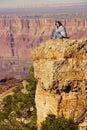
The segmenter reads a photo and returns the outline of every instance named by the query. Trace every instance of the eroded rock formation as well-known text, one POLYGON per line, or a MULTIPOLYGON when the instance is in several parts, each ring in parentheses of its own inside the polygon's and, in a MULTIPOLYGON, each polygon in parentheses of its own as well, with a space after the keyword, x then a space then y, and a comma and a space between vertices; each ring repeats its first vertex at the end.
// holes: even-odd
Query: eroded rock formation
POLYGON ((49 114, 55 114, 56 116, 60 116, 64 115, 67 118, 73 118, 75 122, 79 123, 80 130, 86 130, 87 128, 87 39, 74 40, 68 39, 58 39, 56 40, 50 40, 42 44, 32 52, 32 57, 34 62, 35 76, 38 82, 37 85, 36 95, 35 97, 37 112, 37 122, 38 128, 40 127, 40 123, 44 120, 48 113, 49 114))

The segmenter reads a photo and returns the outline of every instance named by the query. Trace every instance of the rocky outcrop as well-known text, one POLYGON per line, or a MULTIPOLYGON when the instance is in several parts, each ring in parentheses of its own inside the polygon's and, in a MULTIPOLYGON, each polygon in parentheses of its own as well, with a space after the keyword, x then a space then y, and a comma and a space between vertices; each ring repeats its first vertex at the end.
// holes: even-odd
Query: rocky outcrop
POLYGON ((42 44, 32 52, 32 57, 34 62, 35 76, 38 82, 37 85, 36 95, 35 97, 37 112, 37 124, 39 129, 41 123, 45 118, 48 114, 55 114, 56 116, 60 116, 64 115, 67 118, 72 118, 76 122, 79 124, 80 130, 86 130, 87 128, 87 39, 74 40, 68 39, 58 39, 54 40, 50 40, 42 44))
MULTIPOLYGON (((47 40, 48 38, 49 40, 52 33, 52 31, 55 26, 55 19, 53 18, 31 18, 13 17, 14 18, 8 17, 3 17, 1 18, 0 19, 0 57, 3 58, 13 58, 11 57, 20 58, 30 58, 30 54, 29 53, 32 49, 36 47, 42 42, 47 40)), ((68 35, 72 38, 78 39, 82 37, 86 37, 87 31, 87 19, 63 19, 61 20, 63 24, 64 26, 65 24, 67 31, 68 35)))

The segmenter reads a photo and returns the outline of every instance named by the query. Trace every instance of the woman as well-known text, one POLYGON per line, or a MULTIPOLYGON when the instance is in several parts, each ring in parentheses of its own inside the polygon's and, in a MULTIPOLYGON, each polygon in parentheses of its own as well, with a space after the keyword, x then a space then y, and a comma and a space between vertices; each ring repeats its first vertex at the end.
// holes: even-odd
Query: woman
POLYGON ((65 28, 60 21, 56 21, 55 24, 56 28, 53 32, 52 35, 52 39, 61 38, 66 38, 67 36, 66 29, 65 28))

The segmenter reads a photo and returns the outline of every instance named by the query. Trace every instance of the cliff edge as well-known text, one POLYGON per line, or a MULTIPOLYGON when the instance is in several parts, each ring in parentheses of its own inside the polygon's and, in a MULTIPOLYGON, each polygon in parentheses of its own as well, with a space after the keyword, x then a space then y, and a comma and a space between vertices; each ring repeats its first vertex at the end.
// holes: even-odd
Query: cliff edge
POLYGON ((38 81, 37 86, 35 99, 37 111, 37 124, 39 129, 41 122, 45 119, 48 114, 55 114, 56 116, 60 116, 64 115, 67 118, 73 118, 75 122, 79 123, 80 130, 86 130, 87 128, 87 39, 74 40, 70 39, 58 39, 54 40, 50 40, 42 44, 32 52, 32 58, 34 62, 34 65, 35 77, 38 81))

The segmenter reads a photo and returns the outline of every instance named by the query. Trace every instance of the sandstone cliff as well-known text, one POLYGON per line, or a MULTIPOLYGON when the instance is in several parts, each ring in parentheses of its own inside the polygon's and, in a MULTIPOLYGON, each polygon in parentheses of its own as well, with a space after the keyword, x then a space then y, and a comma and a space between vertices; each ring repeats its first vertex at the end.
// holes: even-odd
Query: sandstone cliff
POLYGON ((49 114, 54 114, 57 116, 61 116, 63 115, 68 118, 73 118, 75 122, 79 123, 80 130, 86 130, 87 128, 87 39, 74 40, 68 39, 58 39, 56 40, 50 40, 42 44, 32 52, 32 57, 34 62, 35 76, 38 82, 37 85, 36 95, 35 97, 37 112, 37 122, 38 128, 40 127, 40 123, 44 120, 48 113, 49 114))

